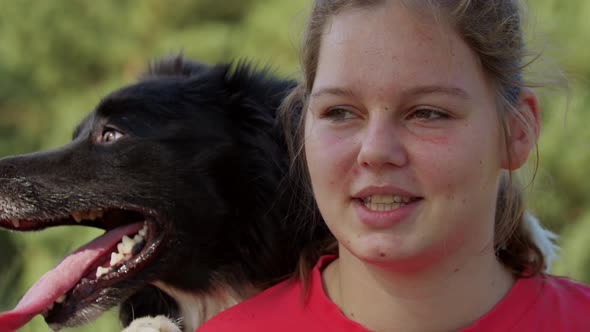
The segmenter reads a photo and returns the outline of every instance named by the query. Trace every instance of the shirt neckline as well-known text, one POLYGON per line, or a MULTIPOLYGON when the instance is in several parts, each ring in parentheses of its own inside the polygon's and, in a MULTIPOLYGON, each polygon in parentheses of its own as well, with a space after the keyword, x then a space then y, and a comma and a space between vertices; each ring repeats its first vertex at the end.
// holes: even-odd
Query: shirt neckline
MULTIPOLYGON (((459 330, 459 332, 465 332, 508 331, 514 327, 526 314, 542 294, 543 280, 542 275, 528 278, 518 278, 508 293, 488 312, 470 326, 459 330)), ((325 255, 320 258, 312 271, 310 281, 310 292, 307 304, 310 310, 324 325, 332 330, 344 329, 348 331, 366 332, 369 331, 360 324, 350 319, 343 314, 335 303, 332 302, 327 295, 323 286, 321 272, 326 266, 337 258, 337 255, 325 255)))

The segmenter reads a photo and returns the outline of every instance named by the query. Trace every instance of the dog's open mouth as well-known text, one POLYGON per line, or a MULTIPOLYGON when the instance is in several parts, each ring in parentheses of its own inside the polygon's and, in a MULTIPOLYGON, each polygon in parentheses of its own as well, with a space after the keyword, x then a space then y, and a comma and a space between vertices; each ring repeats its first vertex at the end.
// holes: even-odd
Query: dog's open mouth
POLYGON ((135 275, 151 262, 158 250, 162 241, 161 231, 152 213, 148 213, 119 209, 97 209, 88 211, 71 212, 68 217, 42 220, 0 220, 1 227, 22 231, 32 231, 54 226, 77 224, 102 228, 106 230, 104 234, 66 256, 55 267, 40 278, 29 290, 13 310, 0 314, 0 325, 16 330, 39 314, 43 315, 48 323, 55 326, 65 326, 76 325, 69 320, 90 306, 102 306, 111 300, 107 290, 112 286, 135 275))

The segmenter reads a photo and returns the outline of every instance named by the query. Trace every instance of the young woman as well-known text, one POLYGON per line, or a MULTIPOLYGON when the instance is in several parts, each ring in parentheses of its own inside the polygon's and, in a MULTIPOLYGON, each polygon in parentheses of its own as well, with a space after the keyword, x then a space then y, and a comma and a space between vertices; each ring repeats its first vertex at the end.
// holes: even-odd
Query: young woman
POLYGON ((286 118, 304 104, 303 113, 293 143, 296 160, 303 166, 303 178, 310 186, 322 218, 334 236, 334 241, 302 257, 301 280, 284 282, 224 312, 206 323, 199 331, 560 331, 590 331, 590 288, 562 278, 543 274, 544 258, 525 227, 522 196, 511 172, 521 167, 535 147, 540 128, 539 107, 536 95, 521 79, 524 50, 518 1, 504 0, 407 1, 397 0, 317 0, 314 4, 303 42, 303 80, 286 104, 286 118))

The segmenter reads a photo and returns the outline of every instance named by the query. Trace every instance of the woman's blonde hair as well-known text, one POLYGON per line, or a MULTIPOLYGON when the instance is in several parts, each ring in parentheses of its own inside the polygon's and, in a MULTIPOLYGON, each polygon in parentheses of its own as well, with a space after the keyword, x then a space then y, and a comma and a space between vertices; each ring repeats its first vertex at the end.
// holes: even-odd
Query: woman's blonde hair
MULTIPOLYGON (((527 64, 522 61, 527 52, 524 45, 521 18, 522 8, 517 0, 399 0, 413 9, 431 15, 437 21, 450 24, 477 56, 486 74, 495 85, 498 115, 506 142, 508 137, 507 123, 509 116, 515 116, 529 132, 532 140, 536 139, 531 126, 534 121, 531 114, 524 114, 515 107, 521 88, 525 86, 522 76, 523 69, 527 64)), ((303 147, 303 124, 308 101, 315 80, 322 37, 326 26, 332 17, 345 10, 374 8, 385 4, 387 0, 315 0, 302 39, 301 50, 302 80, 285 100, 281 109, 281 120, 286 131, 289 149, 293 161, 292 176, 298 179, 304 193, 300 219, 312 226, 317 226, 322 220, 314 200, 303 147)), ((527 231, 524 222, 525 206, 521 186, 508 170, 502 172, 498 193, 496 208, 494 246, 498 259, 518 277, 531 276, 542 273, 545 265, 544 256, 527 231)), ((304 281, 320 255, 337 252, 336 240, 332 237, 323 243, 310 245, 301 255, 298 276, 304 281)))

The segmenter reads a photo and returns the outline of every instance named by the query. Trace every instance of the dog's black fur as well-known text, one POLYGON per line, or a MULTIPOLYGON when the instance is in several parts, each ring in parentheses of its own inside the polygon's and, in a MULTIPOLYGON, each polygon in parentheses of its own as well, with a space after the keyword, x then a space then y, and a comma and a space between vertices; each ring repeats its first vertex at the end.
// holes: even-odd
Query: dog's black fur
POLYGON ((277 125, 276 114, 279 104, 295 83, 270 77, 265 71, 256 71, 246 64, 210 66, 189 61, 180 57, 171 57, 156 63, 137 83, 109 94, 77 127, 70 143, 58 149, 0 160, 0 227, 25 231, 65 224, 76 225, 69 213, 100 208, 110 211, 99 221, 84 221, 80 224, 109 229, 121 224, 147 218, 152 236, 142 254, 145 258, 120 281, 104 284, 102 289, 86 290, 52 310, 46 320, 54 328, 79 325, 84 320, 80 316, 95 317, 107 308, 122 303, 120 316, 125 325, 138 316, 164 314, 175 318, 181 315, 179 304, 154 284, 163 285, 195 297, 223 298, 226 288, 240 300, 289 275, 295 268, 299 253, 305 244, 324 237, 325 230, 303 231, 289 209, 297 194, 285 179, 289 164, 282 131, 277 125), (111 142, 102 142, 104 137, 117 139, 111 142), (20 220, 17 228, 12 221, 20 220))

